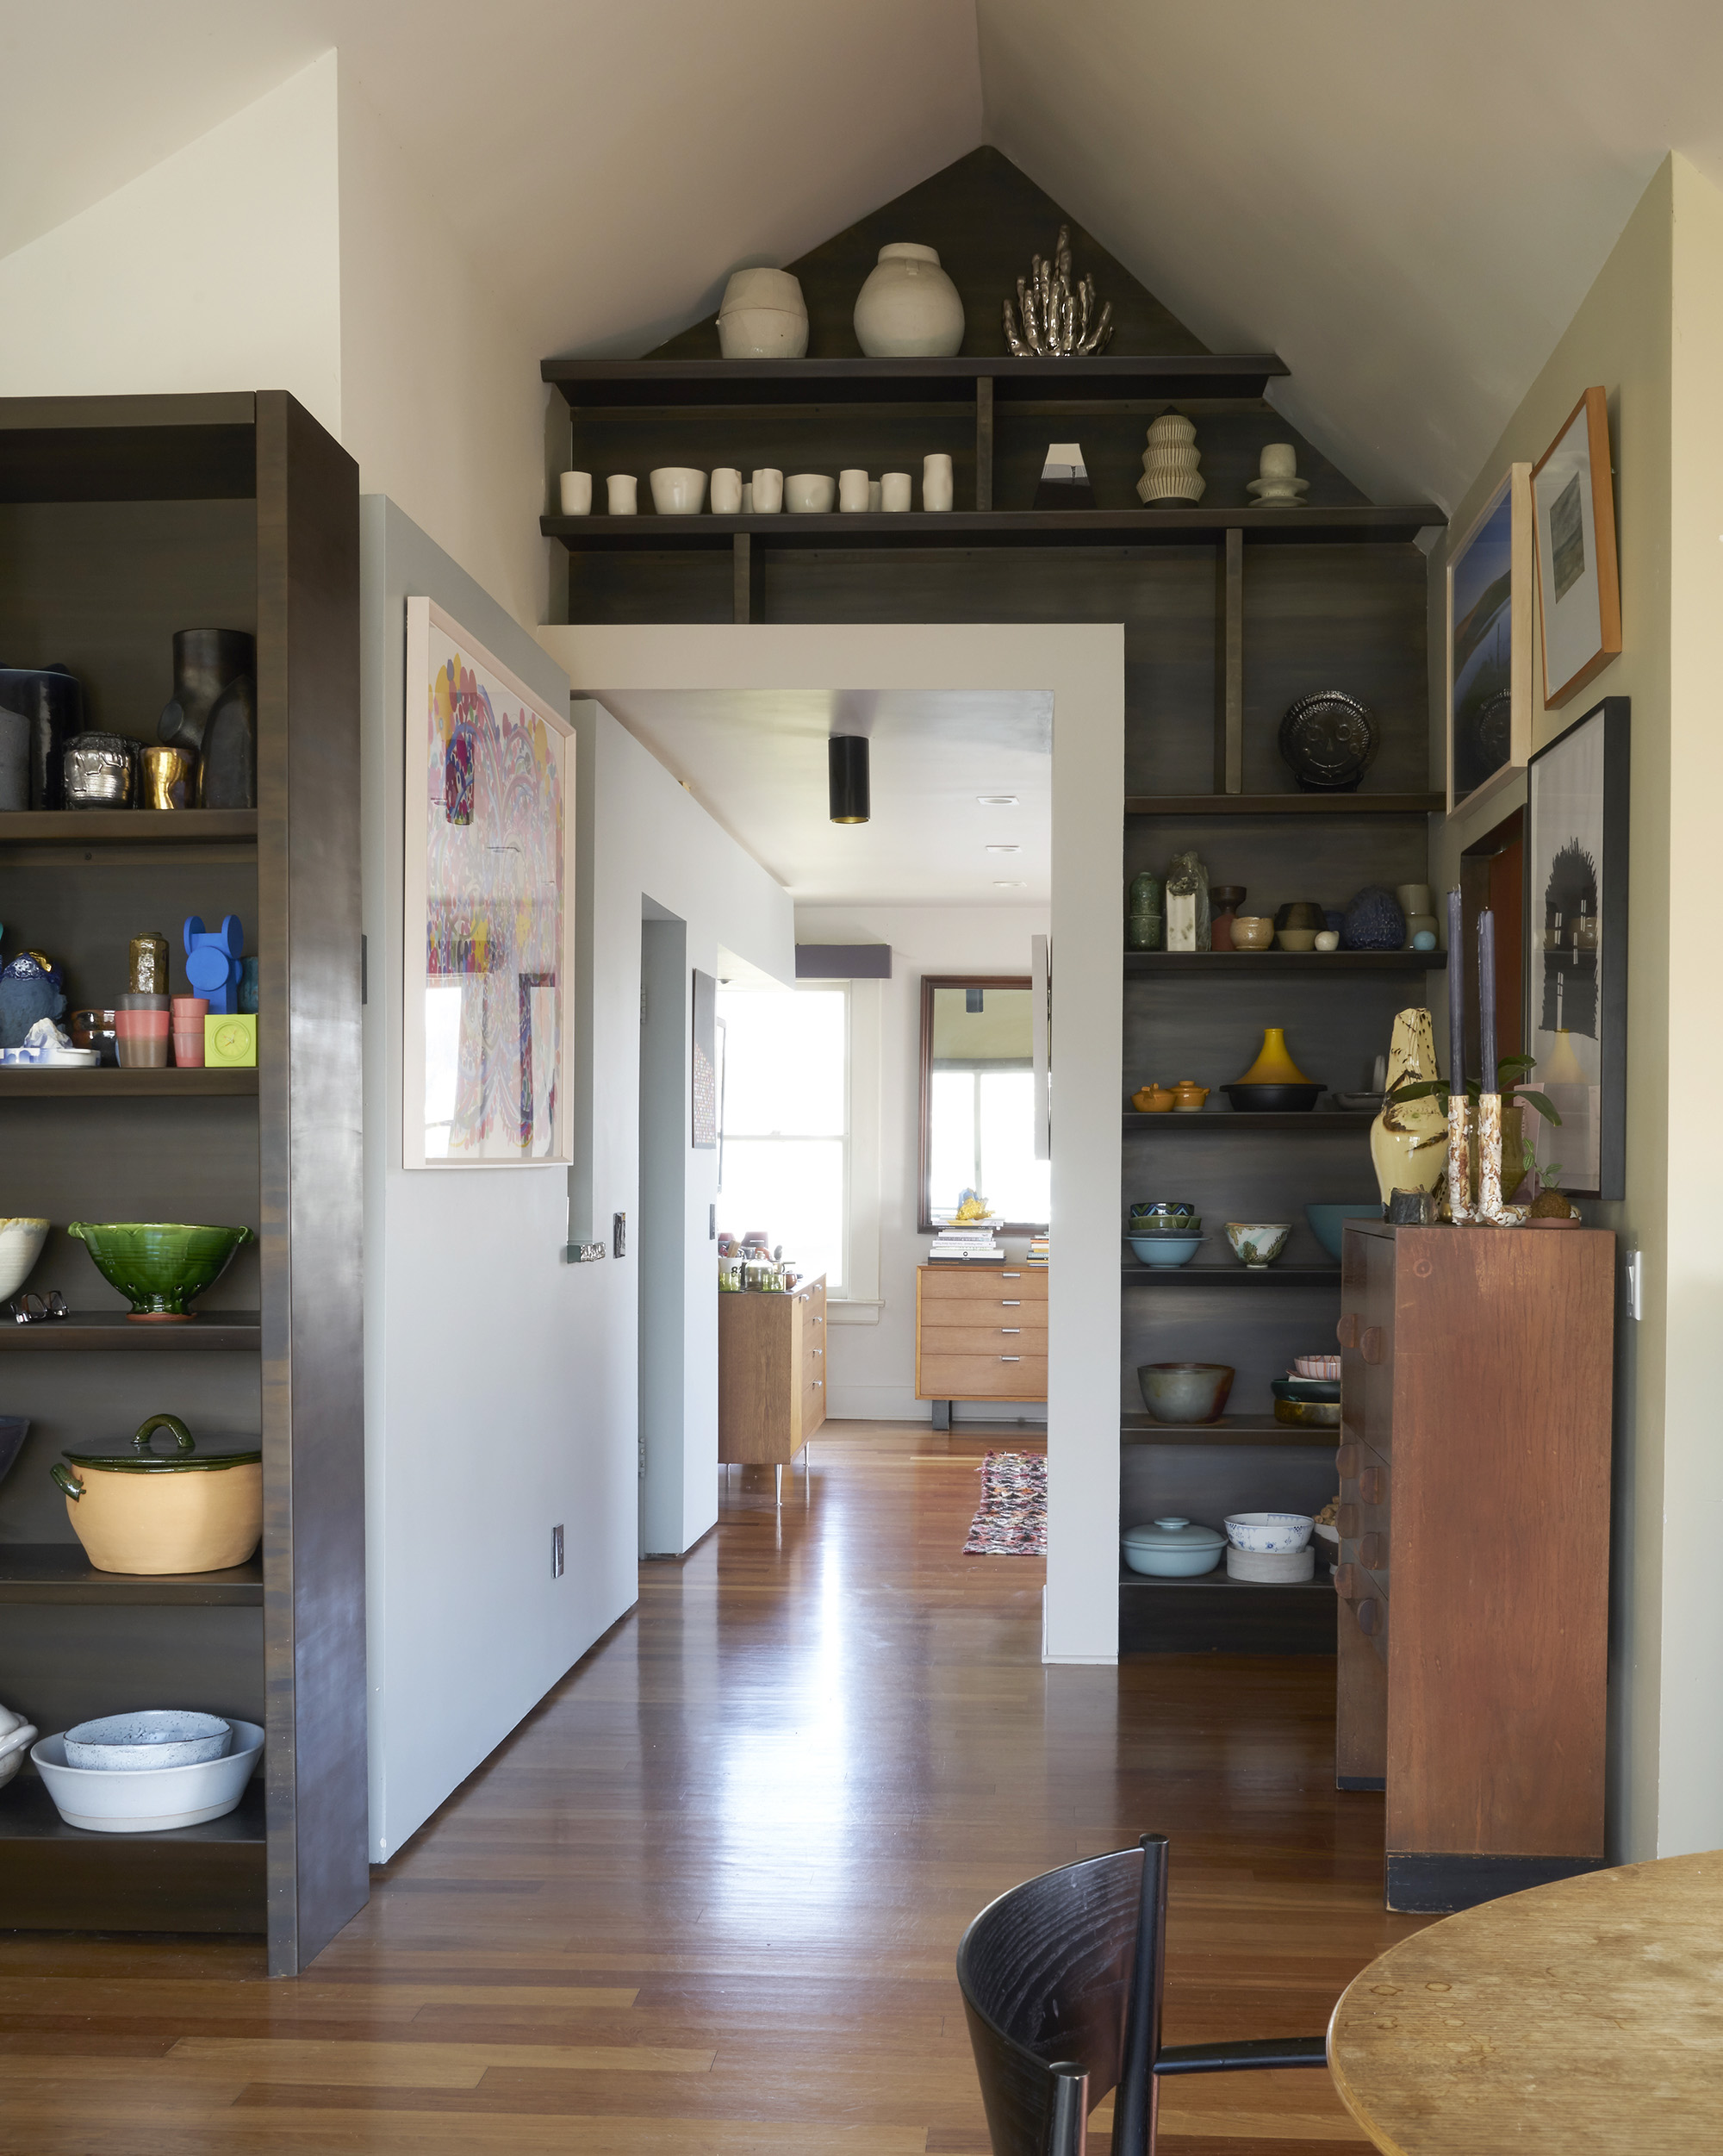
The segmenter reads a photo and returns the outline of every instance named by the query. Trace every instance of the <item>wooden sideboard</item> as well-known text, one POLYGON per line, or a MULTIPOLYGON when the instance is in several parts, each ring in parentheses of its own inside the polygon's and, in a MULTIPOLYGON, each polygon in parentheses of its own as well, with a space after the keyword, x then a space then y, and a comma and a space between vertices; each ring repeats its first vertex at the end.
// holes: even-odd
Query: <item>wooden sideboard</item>
POLYGON ((826 1293, 824 1275, 786 1293, 720 1293, 718 1340, 718 1457, 720 1464, 787 1465, 793 1460, 826 1415, 826 1293))
POLYGON ((949 1427, 950 1402, 956 1399, 1007 1402, 1045 1400, 1048 1388, 1048 1277, 1046 1268, 946 1261, 917 1268, 916 1396, 934 1400, 936 1427, 949 1427))
POLYGON ((1342 1352, 1336 1779, 1342 1788, 1385 1788, 1386 1904, 1401 1911, 1448 1911, 1602 1866, 1615 1238, 1606 1231, 1416 1228, 1353 1220, 1346 1224, 1340 1339, 1342 1352))

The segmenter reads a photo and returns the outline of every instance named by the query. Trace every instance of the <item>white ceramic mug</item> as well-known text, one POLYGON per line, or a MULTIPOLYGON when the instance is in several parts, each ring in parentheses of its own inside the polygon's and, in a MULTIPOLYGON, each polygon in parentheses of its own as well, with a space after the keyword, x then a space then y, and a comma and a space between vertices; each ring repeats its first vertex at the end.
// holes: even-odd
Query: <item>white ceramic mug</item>
POLYGON ((954 495, 952 458, 947 453, 932 453, 924 458, 923 509, 930 512, 949 512, 953 509, 954 495))
POLYGON ((635 515, 638 512, 638 480, 634 475, 614 474, 607 476, 606 483, 608 513, 613 515, 635 515))
POLYGON ((840 470, 838 487, 838 508, 841 513, 864 513, 868 508, 869 476, 865 470, 851 468, 840 470))
POLYGON ((712 470, 709 480, 711 508, 713 514, 739 514, 742 506, 743 483, 740 470, 731 467, 712 470))
POLYGON ((781 470, 774 468, 756 469, 751 475, 753 513, 757 514, 777 514, 782 509, 783 475, 781 470))
POLYGON ((559 482, 561 513, 565 516, 585 516, 591 512, 593 483, 591 473, 570 470, 561 473, 559 482))
POLYGON ((888 472, 883 475, 881 482, 881 508, 886 512, 900 513, 909 511, 911 506, 912 490, 911 476, 906 472, 888 472))

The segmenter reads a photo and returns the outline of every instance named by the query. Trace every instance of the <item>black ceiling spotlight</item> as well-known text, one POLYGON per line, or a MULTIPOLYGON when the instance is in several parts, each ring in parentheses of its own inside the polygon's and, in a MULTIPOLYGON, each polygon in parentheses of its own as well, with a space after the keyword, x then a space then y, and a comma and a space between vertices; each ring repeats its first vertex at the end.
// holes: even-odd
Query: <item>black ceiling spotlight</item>
POLYGON ((849 825, 867 823, 870 816, 869 746, 868 737, 859 735, 834 735, 829 738, 829 811, 831 822, 849 825))

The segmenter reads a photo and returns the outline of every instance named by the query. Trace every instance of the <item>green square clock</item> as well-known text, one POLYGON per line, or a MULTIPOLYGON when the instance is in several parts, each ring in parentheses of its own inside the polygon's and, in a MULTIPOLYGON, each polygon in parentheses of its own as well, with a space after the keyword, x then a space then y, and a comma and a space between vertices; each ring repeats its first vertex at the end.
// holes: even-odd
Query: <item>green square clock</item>
POLYGON ((257 1063, 257 1017, 255 1013, 239 1013, 226 1015, 207 1014, 204 1021, 206 1067, 255 1067, 257 1063))

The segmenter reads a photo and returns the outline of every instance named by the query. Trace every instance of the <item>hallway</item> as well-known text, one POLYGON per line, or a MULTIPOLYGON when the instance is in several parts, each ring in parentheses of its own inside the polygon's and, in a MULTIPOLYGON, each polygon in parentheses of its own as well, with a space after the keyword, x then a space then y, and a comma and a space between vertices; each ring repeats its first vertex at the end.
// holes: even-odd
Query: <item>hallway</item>
MULTIPOLYGON (((812 1476, 786 1476, 783 1511, 734 1470, 718 1526, 684 1561, 643 1567, 641 1600, 374 1883, 371 1904, 301 1980, 266 1985, 260 1945, 0 1938, 0 2149, 54 2156, 205 2156, 231 2151, 557 2152, 891 2156, 988 2150, 952 1965, 962 1926, 992 1896, 1028 1874, 1160 1828, 1173 1840, 1166 2040, 1318 2032, 1344 1983, 1415 1923, 1380 1909, 1380 1799, 1332 1789, 1333 1664, 1316 1659, 1147 1658, 1112 1669, 1041 1667, 1039 1561, 960 1556, 988 1439, 906 1424, 830 1424, 813 1443, 812 1476)), ((1364 2146, 1322 2075, 1222 2077, 1168 2091, 1160 2145, 1172 2156, 1313 2156, 1364 2146)))

